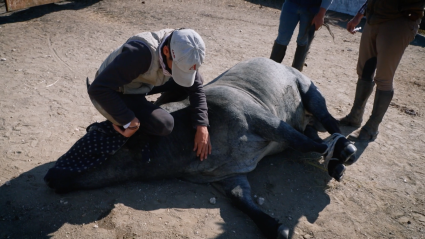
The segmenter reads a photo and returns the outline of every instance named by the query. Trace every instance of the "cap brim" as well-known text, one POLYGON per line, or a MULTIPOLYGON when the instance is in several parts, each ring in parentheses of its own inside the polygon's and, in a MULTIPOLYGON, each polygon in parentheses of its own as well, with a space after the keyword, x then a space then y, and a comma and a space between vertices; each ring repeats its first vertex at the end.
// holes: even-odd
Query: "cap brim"
POLYGON ((175 65, 175 61, 173 61, 172 66, 172 76, 175 82, 181 86, 186 87, 191 87, 194 83, 196 72, 196 71, 185 72, 178 67, 176 63, 175 65))

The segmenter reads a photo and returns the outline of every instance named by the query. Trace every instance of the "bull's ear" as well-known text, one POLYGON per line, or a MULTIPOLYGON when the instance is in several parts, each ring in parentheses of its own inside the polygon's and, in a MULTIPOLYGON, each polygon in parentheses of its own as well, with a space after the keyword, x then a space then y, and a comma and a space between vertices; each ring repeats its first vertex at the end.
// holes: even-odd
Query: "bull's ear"
POLYGON ((90 81, 88 77, 86 79, 87 91, 88 89, 90 86, 90 84, 91 86, 90 81))

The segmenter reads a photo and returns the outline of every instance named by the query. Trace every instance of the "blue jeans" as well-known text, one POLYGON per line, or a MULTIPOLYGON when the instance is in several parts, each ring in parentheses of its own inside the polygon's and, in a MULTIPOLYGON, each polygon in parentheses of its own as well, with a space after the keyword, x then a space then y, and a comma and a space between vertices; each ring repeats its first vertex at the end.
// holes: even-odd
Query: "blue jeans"
POLYGON ((286 0, 282 7, 280 18, 280 22, 278 31, 278 35, 276 41, 278 44, 287 46, 291 39, 293 33, 299 21, 300 24, 297 40, 297 44, 301 46, 305 46, 308 41, 308 30, 311 25, 312 20, 319 10, 319 7, 303 7, 292 2, 288 0, 286 0))

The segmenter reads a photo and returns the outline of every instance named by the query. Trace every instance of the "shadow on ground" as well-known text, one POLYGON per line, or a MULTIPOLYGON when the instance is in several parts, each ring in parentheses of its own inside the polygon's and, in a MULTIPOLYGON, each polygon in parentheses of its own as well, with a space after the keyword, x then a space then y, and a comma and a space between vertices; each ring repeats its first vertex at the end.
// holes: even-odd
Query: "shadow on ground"
POLYGON ((0 4, 0 25, 10 23, 23 22, 38 18, 50 13, 55 12, 66 10, 79 10, 90 6, 100 1, 101 0, 75 0, 73 1, 61 2, 37 6, 17 11, 13 12, 6 12, 4 1, 0 4))
MULTIPOLYGON (((49 238, 65 224, 82 225, 101 220, 109 215, 117 203, 134 209, 146 211, 169 208, 219 208, 221 217, 225 223, 220 225, 223 233, 216 238, 261 238, 261 234, 254 224, 248 217, 231 205, 229 200, 211 185, 201 184, 195 184, 179 180, 170 180, 146 182, 132 182, 96 190, 78 191, 65 194, 56 194, 44 184, 43 178, 48 169, 55 163, 51 162, 39 166, 14 178, 0 187, 0 238, 49 238), (208 202, 211 197, 217 197, 217 204, 213 205, 208 202)), ((253 194, 265 198, 265 203, 261 206, 264 211, 278 219, 294 233, 294 229, 299 222, 300 218, 305 217, 311 224, 316 221, 320 212, 331 202, 325 191, 330 179, 325 171, 318 169, 317 155, 302 154, 296 152, 289 151, 263 159, 256 170, 249 175, 253 194)))

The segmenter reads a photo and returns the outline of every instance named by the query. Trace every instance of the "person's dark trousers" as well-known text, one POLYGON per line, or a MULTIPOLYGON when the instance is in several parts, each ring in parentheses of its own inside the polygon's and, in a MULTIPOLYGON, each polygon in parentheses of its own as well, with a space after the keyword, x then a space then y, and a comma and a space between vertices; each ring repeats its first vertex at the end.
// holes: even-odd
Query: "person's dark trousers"
POLYGON ((134 112, 135 116, 139 119, 140 123, 140 127, 137 133, 145 133, 149 135, 155 135, 162 136, 170 134, 173 129, 174 125, 174 118, 167 111, 152 103, 147 100, 144 95, 138 94, 121 94, 120 96, 128 108, 134 112))

